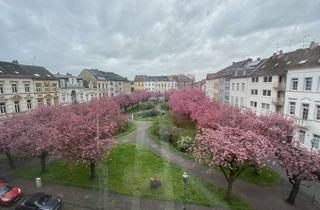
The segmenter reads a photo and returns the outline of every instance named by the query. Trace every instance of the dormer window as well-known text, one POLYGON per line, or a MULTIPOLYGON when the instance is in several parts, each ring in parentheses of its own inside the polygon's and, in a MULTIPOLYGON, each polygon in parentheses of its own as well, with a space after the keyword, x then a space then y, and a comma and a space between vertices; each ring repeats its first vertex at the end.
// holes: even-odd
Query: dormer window
POLYGON ((297 64, 305 64, 307 61, 307 59, 303 60, 302 60, 297 64))
POLYGON ((35 73, 34 76, 39 77, 40 77, 40 75, 35 73))
POLYGON ((18 71, 14 71, 15 74, 20 74, 18 71))
POLYGON ((292 63, 292 61, 289 61, 285 64, 288 65, 292 63))
POLYGON ((2 75, 4 73, 1 69, 0 72, 2 75))

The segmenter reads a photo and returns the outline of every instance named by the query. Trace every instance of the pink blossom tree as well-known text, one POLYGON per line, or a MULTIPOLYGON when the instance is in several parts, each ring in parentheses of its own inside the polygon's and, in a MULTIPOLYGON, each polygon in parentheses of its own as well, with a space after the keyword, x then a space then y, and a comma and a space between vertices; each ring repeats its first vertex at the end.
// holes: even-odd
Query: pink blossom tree
POLYGON ((288 197, 286 200, 289 204, 294 204, 301 185, 301 181, 313 181, 318 180, 318 176, 316 175, 320 170, 320 152, 315 150, 310 151, 306 149, 296 147, 291 144, 285 144, 281 149, 281 150, 278 154, 278 158, 281 166, 285 168, 289 182, 292 184, 292 188, 288 197))
POLYGON ((197 161, 204 163, 210 167, 218 166, 227 180, 228 186, 226 196, 227 201, 231 199, 232 189, 233 183, 248 166, 264 166, 271 158, 274 152, 272 144, 264 136, 256 134, 250 130, 246 131, 240 128, 235 128, 223 126, 218 126, 217 129, 202 128, 195 138, 195 145, 193 149, 194 157, 195 155, 197 161))
POLYGON ((56 125, 56 108, 50 107, 42 107, 25 114, 24 116, 16 126, 18 126, 17 132, 22 129, 24 130, 23 134, 18 137, 14 140, 15 144, 13 148, 19 156, 32 157, 36 157, 40 159, 41 168, 41 172, 46 172, 46 162, 49 155, 53 154, 55 143, 54 139, 57 134, 56 125))
POLYGON ((102 159, 105 157, 106 153, 113 145, 112 136, 118 129, 122 127, 125 120, 124 116, 121 113, 118 105, 113 101, 107 98, 99 101, 94 100, 86 104, 74 104, 68 107, 65 107, 57 116, 58 134, 56 140, 56 147, 58 152, 64 157, 71 162, 78 163, 82 162, 90 166, 91 177, 93 180, 96 176, 96 172, 95 165, 97 161, 102 159))

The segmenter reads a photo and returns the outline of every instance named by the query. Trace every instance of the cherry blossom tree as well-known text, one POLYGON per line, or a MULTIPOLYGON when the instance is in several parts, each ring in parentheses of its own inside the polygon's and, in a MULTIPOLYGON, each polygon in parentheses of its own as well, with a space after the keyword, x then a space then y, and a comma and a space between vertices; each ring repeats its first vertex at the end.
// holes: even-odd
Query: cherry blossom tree
POLYGON ((218 166, 227 180, 228 186, 226 196, 227 201, 231 199, 232 189, 233 183, 248 166, 263 166, 270 160, 274 153, 273 145, 268 140, 268 139, 249 130, 247 131, 243 129, 235 127, 235 128, 224 126, 219 126, 215 129, 202 128, 195 138, 195 145, 193 149, 194 157, 195 155, 197 161, 204 163, 210 167, 218 166))
POLYGON ((294 204, 301 185, 301 181, 313 181, 318 180, 317 172, 320 172, 320 152, 315 150, 309 150, 301 148, 296 147, 292 144, 286 144, 282 146, 280 151, 278 154, 278 158, 281 166, 285 168, 289 182, 292 184, 292 188, 288 197, 286 200, 289 204, 294 204))
POLYGON ((127 110, 127 109, 130 105, 130 97, 129 95, 124 93, 122 93, 118 94, 119 95, 113 97, 113 101, 114 100, 118 103, 120 107, 124 109, 125 113, 127 110))
POLYGON ((91 177, 93 180, 96 176, 96 172, 95 165, 97 161, 102 159, 105 157, 106 153, 113 145, 112 136, 118 129, 122 127, 125 122, 125 118, 121 113, 118 105, 112 100, 107 98, 99 101, 94 100, 86 104, 74 104, 61 110, 57 116, 58 134, 56 137, 56 147, 58 152, 69 161, 77 163, 84 163, 90 166, 91 177))
POLYGON ((36 157, 40 159, 41 167, 41 172, 46 172, 46 162, 49 155, 53 154, 55 143, 54 138, 57 134, 56 123, 56 112, 58 108, 48 107, 41 107, 30 112, 23 115, 25 116, 20 120, 20 124, 16 125, 20 128, 24 129, 23 135, 22 135, 15 139, 15 145, 14 149, 19 156, 30 157, 36 157))

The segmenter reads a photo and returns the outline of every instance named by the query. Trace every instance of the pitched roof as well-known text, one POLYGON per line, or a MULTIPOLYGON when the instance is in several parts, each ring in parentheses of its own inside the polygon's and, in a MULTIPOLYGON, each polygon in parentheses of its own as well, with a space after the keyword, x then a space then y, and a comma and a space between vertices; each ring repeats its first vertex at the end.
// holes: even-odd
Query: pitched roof
POLYGON ((264 65, 267 60, 268 59, 256 59, 258 60, 248 62, 244 65, 242 67, 238 68, 235 70, 233 75, 232 76, 233 78, 246 77, 255 73, 259 68, 259 67, 264 65))
POLYGON ((194 81, 194 80, 187 76, 182 74, 178 75, 175 75, 171 76, 171 79, 176 81, 178 83, 193 83, 194 81))
POLYGON ((107 72, 101 71, 97 69, 84 69, 90 72, 97 80, 114 81, 129 81, 126 78, 122 77, 119 75, 112 72, 107 72))
POLYGON ((307 68, 320 67, 320 45, 315 47, 302 49, 298 49, 298 50, 285 53, 280 52, 279 54, 275 54, 272 56, 268 58, 264 65, 260 66, 258 70, 253 73, 252 75, 256 76, 279 75, 284 75, 289 70, 304 68, 307 68))
POLYGON ((233 74, 234 74, 235 70, 242 67, 247 63, 253 60, 249 58, 249 59, 244 60, 236 62, 233 62, 232 65, 229 66, 215 73, 211 73, 207 74, 206 80, 211 80, 216 79, 221 77, 230 76, 233 74))
POLYGON ((19 77, 23 78, 40 79, 48 79, 53 80, 51 79, 56 79, 54 75, 49 71, 45 68, 41 66, 25 65, 15 63, 0 61, 0 77, 14 77, 19 78, 19 77))
POLYGON ((134 79, 134 82, 149 82, 164 81, 168 81, 170 80, 169 76, 154 76, 140 75, 136 75, 134 79))

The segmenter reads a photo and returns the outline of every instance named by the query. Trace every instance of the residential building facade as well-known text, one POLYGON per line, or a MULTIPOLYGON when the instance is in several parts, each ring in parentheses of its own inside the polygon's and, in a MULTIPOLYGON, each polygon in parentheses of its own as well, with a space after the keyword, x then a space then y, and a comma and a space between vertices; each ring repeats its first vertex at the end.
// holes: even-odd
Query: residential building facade
POLYGON ((0 61, 0 116, 7 116, 12 114, 17 113, 28 111, 43 105, 51 106, 59 103, 58 84, 58 80, 48 70, 43 67, 38 66, 24 65, 19 64, 17 61, 11 62, 6 62, 0 61))

